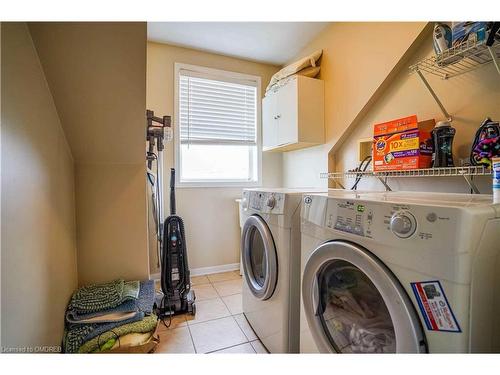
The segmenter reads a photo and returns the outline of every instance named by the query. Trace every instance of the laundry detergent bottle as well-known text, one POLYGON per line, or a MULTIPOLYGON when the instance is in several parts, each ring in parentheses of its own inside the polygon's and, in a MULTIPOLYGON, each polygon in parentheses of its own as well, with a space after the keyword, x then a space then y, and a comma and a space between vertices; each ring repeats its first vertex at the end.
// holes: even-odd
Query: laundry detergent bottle
POLYGON ((454 167, 452 148, 453 141, 456 131, 451 125, 449 121, 439 121, 431 132, 433 144, 432 166, 433 168, 446 167, 454 167))

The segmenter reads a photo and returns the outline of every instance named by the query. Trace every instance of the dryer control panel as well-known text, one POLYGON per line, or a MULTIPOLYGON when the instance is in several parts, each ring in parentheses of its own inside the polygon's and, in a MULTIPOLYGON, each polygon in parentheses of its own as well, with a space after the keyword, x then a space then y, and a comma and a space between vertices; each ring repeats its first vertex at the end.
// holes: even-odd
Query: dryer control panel
POLYGON ((247 204, 247 208, 261 213, 284 214, 284 202, 285 198, 283 193, 273 192, 250 191, 247 198, 248 200, 247 204))

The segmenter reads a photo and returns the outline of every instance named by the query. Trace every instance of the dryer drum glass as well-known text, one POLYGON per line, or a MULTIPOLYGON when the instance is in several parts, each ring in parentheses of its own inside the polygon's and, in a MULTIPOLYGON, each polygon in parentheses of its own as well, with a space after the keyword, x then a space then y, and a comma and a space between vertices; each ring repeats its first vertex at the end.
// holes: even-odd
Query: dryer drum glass
POLYGON ((253 276, 255 280, 260 287, 263 287, 265 283, 267 275, 266 273, 267 265, 267 258, 266 254, 265 247, 262 237, 258 230, 254 228, 251 235, 250 240, 250 264, 253 276))
POLYGON ((349 262, 342 260, 334 260, 327 263, 318 273, 318 280, 320 301, 318 315, 324 330, 330 342, 337 352, 344 353, 396 353, 396 343, 394 327, 387 307, 382 297, 376 287, 362 270, 349 262))

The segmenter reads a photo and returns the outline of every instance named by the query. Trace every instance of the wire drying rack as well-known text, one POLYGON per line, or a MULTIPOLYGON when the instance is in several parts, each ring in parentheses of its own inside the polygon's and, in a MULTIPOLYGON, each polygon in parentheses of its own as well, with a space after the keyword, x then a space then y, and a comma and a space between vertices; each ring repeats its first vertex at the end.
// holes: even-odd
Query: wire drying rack
POLYGON ((451 78, 469 72, 489 63, 493 62, 500 75, 500 68, 499 64, 500 54, 500 43, 496 42, 490 47, 486 46, 486 41, 482 41, 468 40, 461 44, 446 50, 443 53, 426 58, 409 67, 411 72, 424 72, 432 74, 444 79, 451 78))
POLYGON ((452 122, 452 117, 443 104, 425 77, 424 72, 446 80, 474 70, 482 66, 492 63, 494 64, 499 75, 500 75, 500 43, 497 39, 491 46, 486 45, 486 40, 479 41, 475 39, 470 39, 458 45, 448 49, 439 54, 428 57, 417 62, 409 67, 410 72, 418 75, 440 108, 445 117, 452 122))

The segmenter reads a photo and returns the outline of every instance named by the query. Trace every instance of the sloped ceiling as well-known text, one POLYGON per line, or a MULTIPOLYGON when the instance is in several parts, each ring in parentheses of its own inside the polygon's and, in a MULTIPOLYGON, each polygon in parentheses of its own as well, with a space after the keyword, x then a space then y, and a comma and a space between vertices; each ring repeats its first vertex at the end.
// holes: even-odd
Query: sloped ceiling
POLYGON ((144 139, 146 96, 146 58, 147 30, 146 23, 30 23, 29 28, 50 88, 64 129, 73 153, 76 163, 136 163, 144 161, 144 139))
POLYGON ((310 41, 330 23, 324 22, 148 22, 148 40, 163 43, 203 50, 209 52, 265 63, 277 65, 282 65, 288 61, 310 42, 310 41))

